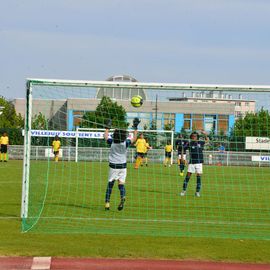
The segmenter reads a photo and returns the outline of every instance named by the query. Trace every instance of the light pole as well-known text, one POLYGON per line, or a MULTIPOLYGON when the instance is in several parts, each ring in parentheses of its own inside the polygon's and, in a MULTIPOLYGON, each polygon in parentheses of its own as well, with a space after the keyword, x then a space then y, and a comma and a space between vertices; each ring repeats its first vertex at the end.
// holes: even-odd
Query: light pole
POLYGON ((153 109, 155 112, 155 129, 157 129, 157 120, 158 116, 157 118, 158 110, 158 102, 157 104, 158 99, 158 95, 156 93, 155 106, 153 109))

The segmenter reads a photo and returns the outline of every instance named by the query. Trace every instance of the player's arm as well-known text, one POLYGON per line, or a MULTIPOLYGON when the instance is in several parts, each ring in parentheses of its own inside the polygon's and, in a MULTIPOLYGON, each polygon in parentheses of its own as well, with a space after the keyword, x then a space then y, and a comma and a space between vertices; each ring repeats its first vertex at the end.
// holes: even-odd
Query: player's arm
POLYGON ((138 126, 140 122, 139 118, 135 117, 133 120, 133 124, 132 128, 134 129, 133 134, 133 139, 131 140, 131 144, 132 143, 136 142, 135 145, 136 146, 137 146, 137 136, 138 130, 137 132, 138 126))
POLYGON ((106 128, 104 133, 104 137, 105 141, 107 141, 109 137, 109 130, 110 129, 106 128))
POLYGON ((209 142, 209 137, 208 137, 206 132, 203 130, 201 132, 202 135, 203 133, 205 142, 209 142))
POLYGON ((138 131, 136 130, 134 130, 133 133, 133 138, 131 140, 132 145, 135 141, 135 145, 136 145, 137 139, 137 135, 138 131))
POLYGON ((112 120, 111 119, 107 119, 105 123, 105 127, 104 138, 106 142, 109 138, 109 131, 112 125, 112 120))

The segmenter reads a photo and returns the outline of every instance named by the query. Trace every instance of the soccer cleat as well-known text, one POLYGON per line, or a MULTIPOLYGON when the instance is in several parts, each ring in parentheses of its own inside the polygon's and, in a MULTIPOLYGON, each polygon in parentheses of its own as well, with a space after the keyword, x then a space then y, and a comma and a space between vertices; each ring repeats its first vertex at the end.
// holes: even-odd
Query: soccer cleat
POLYGON ((195 195, 196 197, 200 197, 200 193, 198 192, 196 192, 195 195))
POLYGON ((184 173, 182 172, 181 171, 179 175, 181 176, 184 176, 184 173))
POLYGON ((125 201, 125 198, 122 198, 120 204, 118 205, 118 209, 119 211, 123 210, 125 201))
POLYGON ((186 192, 184 189, 180 194, 180 196, 185 196, 186 192))
POLYGON ((111 203, 107 202, 105 204, 105 210, 110 210, 110 204, 111 203))

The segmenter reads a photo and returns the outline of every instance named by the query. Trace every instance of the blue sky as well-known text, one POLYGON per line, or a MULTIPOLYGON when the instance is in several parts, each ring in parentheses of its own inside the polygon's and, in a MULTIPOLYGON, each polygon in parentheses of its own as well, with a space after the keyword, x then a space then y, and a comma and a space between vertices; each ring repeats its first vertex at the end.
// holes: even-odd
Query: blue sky
POLYGON ((86 80, 104 80, 112 75, 127 74, 142 82, 243 84, 259 84, 270 85, 270 1, 265 0, 134 0, 10 0, 1 2, 0 31, 0 94, 8 98, 25 97, 25 79, 29 77, 86 80))

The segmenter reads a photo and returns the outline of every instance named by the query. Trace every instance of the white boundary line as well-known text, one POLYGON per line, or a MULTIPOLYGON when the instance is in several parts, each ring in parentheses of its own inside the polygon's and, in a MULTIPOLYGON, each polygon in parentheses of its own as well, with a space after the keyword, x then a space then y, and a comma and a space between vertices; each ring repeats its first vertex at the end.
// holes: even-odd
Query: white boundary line
POLYGON ((227 225, 236 225, 240 226, 244 225, 253 226, 265 226, 270 228, 270 227, 269 223, 257 223, 245 222, 247 223, 241 222, 229 222, 223 221, 225 222, 219 221, 209 221, 189 220, 170 220, 150 219, 149 220, 143 219, 127 219, 107 218, 88 218, 82 217, 84 218, 76 217, 40 217, 40 219, 58 219, 65 220, 63 219, 72 220, 86 220, 105 221, 109 221, 107 220, 114 221, 119 221, 124 222, 122 221, 133 222, 144 222, 149 223, 153 222, 153 223, 157 222, 162 223, 179 223, 183 224, 187 223, 192 224, 206 224, 227 225))

